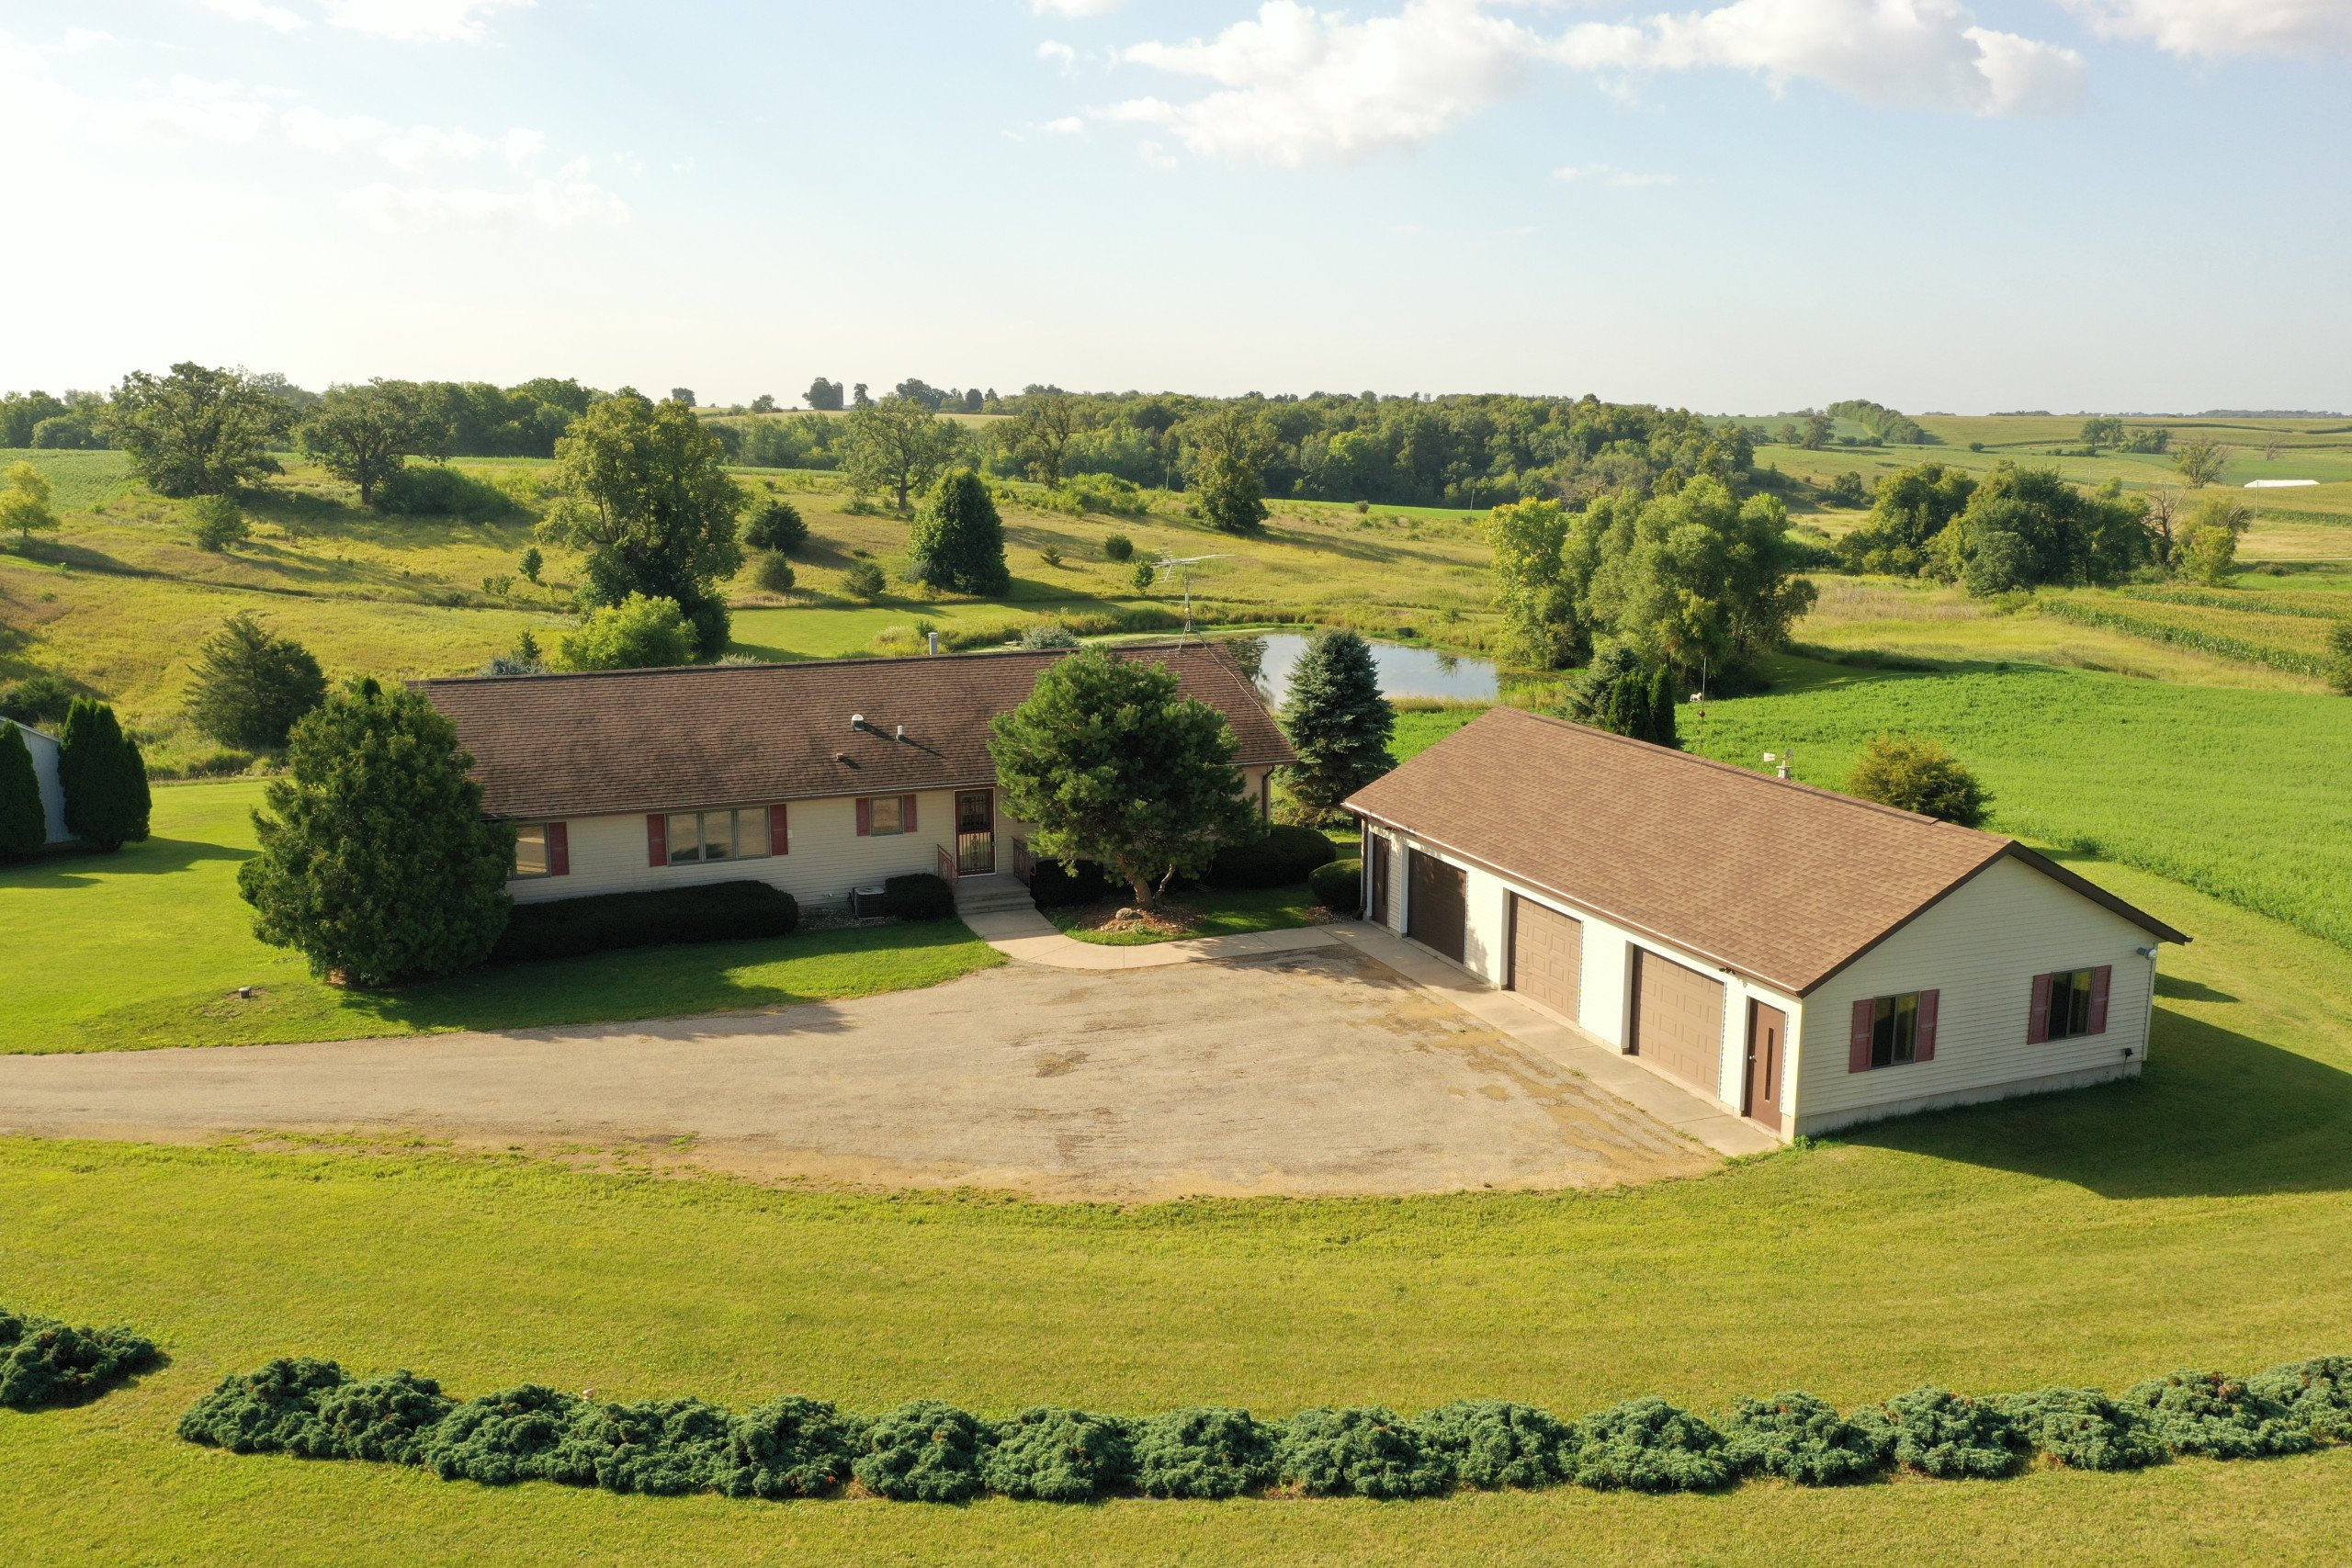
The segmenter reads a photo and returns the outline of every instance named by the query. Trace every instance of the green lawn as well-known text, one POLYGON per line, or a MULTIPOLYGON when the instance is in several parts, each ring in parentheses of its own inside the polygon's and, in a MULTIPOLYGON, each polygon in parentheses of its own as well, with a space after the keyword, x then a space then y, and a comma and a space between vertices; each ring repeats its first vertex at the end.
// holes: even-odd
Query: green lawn
POLYGON ((1189 917, 1189 929, 1181 931, 1101 931, 1089 923, 1104 913, 1102 905, 1044 910, 1055 924, 1077 940, 1104 945, 1143 945, 1170 941, 1296 928, 1306 925, 1319 905, 1303 883, 1284 886, 1257 889, 1201 889, 1170 894, 1162 904, 1167 912, 1189 917))
POLYGON ((654 949, 526 965, 492 967, 390 994, 353 994, 313 981, 299 956, 262 944, 251 935, 251 911, 235 894, 235 869, 254 847, 249 812, 261 797, 258 780, 158 788, 152 840, 111 856, 69 857, 0 869, 0 1054, 275 1042, 549 1025, 763 1008, 934 984, 1001 962, 958 922, 818 931, 784 939, 654 949), (232 995, 248 984, 261 988, 251 1001, 232 995))
POLYGON ((2339 1303, 2352 1287, 2352 954, 2298 931, 2125 867, 2100 866, 2101 880, 2199 937, 2166 961, 2149 1070, 2140 1082, 1895 1122, 1688 1180, 1617 1192, 1056 1206, 974 1195, 865 1196, 398 1148, 163 1149, 0 1139, 0 1298, 78 1321, 127 1319, 157 1336, 175 1360, 135 1388, 79 1409, 0 1419, 0 1562, 337 1563, 877 1561, 1464 1562, 1481 1560, 1908 1563, 2338 1562, 2352 1450, 2230 1467, 2189 1461, 2120 1478, 2045 1472, 2004 1483, 1898 1483, 1815 1493, 1758 1484, 1720 1498, 1644 1499, 1570 1491, 1398 1505, 1287 1502, 944 1508, 843 1502, 783 1506, 448 1484, 383 1467, 237 1458, 176 1442, 172 1420, 220 1376, 283 1352, 333 1355, 358 1369, 419 1368, 465 1393, 530 1378, 622 1397, 694 1392, 734 1404, 799 1390, 867 1407, 933 1393, 994 1414, 1038 1400, 1141 1412, 1191 1401, 1235 1402, 1274 1416, 1321 1401, 1384 1401, 1408 1411, 1464 1394, 1517 1396, 1573 1415, 1645 1391, 1712 1410, 1737 1395, 1802 1386, 1847 1403, 1934 1381, 1986 1393, 2062 1379, 2114 1386, 2182 1364, 2243 1369, 2352 1346, 2339 1303))

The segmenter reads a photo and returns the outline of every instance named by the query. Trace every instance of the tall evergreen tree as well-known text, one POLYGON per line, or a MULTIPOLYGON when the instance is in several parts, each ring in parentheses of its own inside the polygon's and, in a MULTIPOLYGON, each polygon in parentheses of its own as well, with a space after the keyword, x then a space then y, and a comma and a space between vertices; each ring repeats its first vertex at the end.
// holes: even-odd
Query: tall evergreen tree
POLYGON ((239 892, 257 911, 255 932, 264 942, 300 951, 315 974, 372 987, 448 975, 481 962, 504 929, 510 906, 504 882, 514 870, 515 829, 482 816, 482 792, 451 723, 420 696, 362 681, 334 694, 295 726, 288 750, 288 775, 269 785, 255 818, 261 852, 239 868, 239 892))
POLYGON ((29 747, 14 721, 0 720, 0 860, 25 858, 40 852, 47 840, 47 818, 29 747))
POLYGON ((1652 671, 1649 683, 1647 728, 1642 738, 1657 745, 1680 750, 1674 685, 1670 671, 1661 665, 1652 671))
POLYGON ((112 707, 85 697, 75 699, 60 731, 60 777, 67 828, 85 841, 109 852, 148 837, 151 800, 144 761, 136 742, 123 733, 112 707))
POLYGON ((1671 672, 1662 665, 1645 665, 1637 650, 1625 642, 1607 641, 1597 647, 1589 666, 1569 686, 1563 715, 1575 721, 1659 745, 1679 748, 1671 672))
POLYGON ((943 475, 916 517, 910 535, 910 562, 925 581, 938 586, 980 596, 1001 595, 1012 585, 1005 559, 1002 524, 987 486, 975 470, 962 467, 943 475))
POLYGON ((1371 647, 1357 632, 1329 629, 1315 636, 1292 670, 1281 722, 1299 760, 1288 775, 1292 793, 1306 811, 1318 818, 1329 814, 1339 803, 1396 765, 1388 749, 1394 728, 1394 710, 1381 691, 1371 647))
POLYGON ((275 750, 284 748, 294 722, 323 700, 326 681, 315 658, 298 642, 268 634, 248 613, 232 615, 201 647, 188 707, 200 731, 226 745, 250 750, 275 750))

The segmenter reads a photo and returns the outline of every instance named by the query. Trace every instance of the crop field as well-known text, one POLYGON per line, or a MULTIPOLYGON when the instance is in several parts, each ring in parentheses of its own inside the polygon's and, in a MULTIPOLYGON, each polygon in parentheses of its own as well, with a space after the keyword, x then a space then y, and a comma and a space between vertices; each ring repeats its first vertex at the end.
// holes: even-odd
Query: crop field
POLYGON ((2229 660, 2319 678, 2329 669, 2328 634, 2336 618, 2329 614, 2296 614, 2286 604, 2253 600, 2251 609, 2241 609, 2217 595, 2189 600, 2123 592, 2056 594, 2046 599, 2044 609, 2064 620, 2119 631, 2128 635, 2229 660))
POLYGON ((134 1387, 78 1409, 0 1417, 1 1561, 56 1562, 69 1541, 130 1562, 420 1562, 911 1561, 1464 1562, 1508 1553, 1657 1561, 1981 1563, 2334 1562, 2352 1450, 2229 1466, 2187 1460, 2133 1476, 2042 1472, 2001 1483, 1904 1482, 1814 1492, 1760 1483, 1723 1497, 1645 1498, 1566 1490, 1408 1504, 769 1505, 444 1483, 418 1472, 231 1455, 177 1442, 172 1422, 222 1375, 283 1353, 330 1355, 365 1371, 413 1366, 466 1394, 529 1379, 621 1398, 694 1393, 732 1404, 798 1391, 866 1408, 932 1394, 993 1415, 1044 1401, 1139 1413, 1210 1400, 1278 1416, 1314 1403, 1380 1402, 1409 1412, 1464 1394, 1522 1398, 1572 1415, 1642 1392, 1713 1411, 1737 1395, 1803 1386, 1846 1404, 1930 1382, 1990 1393, 2056 1380, 2116 1386, 2180 1365, 2246 1370, 2343 1347, 2340 1315, 2312 1309, 2352 1292, 2352 954, 2286 926, 2130 869, 2094 873, 2199 940, 2167 957, 2149 1068, 2140 1082, 1887 1124, 1691 1179, 1611 1192, 1342 1201, 1200 1201, 1135 1208, 768 1188, 662 1171, 658 1152, 601 1169, 402 1144, 288 1141, 177 1149, 0 1139, 0 1271, 12 1306, 145 1328, 173 1359, 134 1387))

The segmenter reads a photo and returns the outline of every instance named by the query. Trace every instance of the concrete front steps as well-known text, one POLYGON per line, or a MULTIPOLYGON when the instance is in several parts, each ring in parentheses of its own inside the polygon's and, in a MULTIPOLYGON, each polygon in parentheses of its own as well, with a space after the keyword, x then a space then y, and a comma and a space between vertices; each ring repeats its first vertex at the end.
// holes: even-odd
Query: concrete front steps
POLYGON ((959 917, 1018 910, 1035 911, 1034 900, 1028 888, 1009 874, 960 876, 954 885, 956 908, 959 917))

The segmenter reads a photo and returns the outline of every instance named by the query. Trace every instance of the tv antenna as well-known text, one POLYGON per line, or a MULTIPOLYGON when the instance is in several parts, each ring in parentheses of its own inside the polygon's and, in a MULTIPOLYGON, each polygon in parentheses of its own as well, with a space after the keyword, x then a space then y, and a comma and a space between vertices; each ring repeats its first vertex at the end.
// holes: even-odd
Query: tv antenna
POLYGON ((1157 570, 1163 572, 1174 570, 1182 592, 1184 603, 1184 623, 1177 646, 1181 649, 1193 631, 1193 611, 1189 571, 1182 570, 1205 562, 1227 558, 1222 553, 1188 558, 1162 558, 1157 564, 1157 570))

